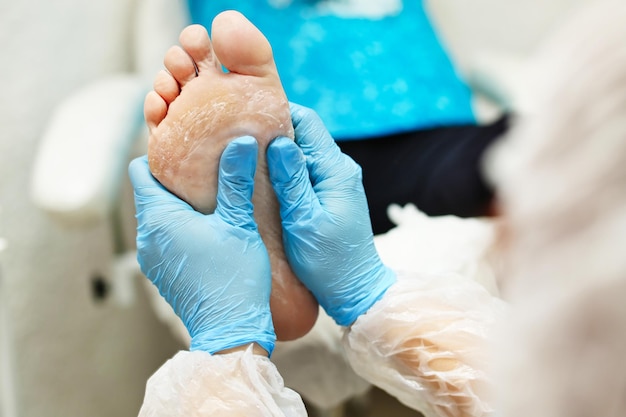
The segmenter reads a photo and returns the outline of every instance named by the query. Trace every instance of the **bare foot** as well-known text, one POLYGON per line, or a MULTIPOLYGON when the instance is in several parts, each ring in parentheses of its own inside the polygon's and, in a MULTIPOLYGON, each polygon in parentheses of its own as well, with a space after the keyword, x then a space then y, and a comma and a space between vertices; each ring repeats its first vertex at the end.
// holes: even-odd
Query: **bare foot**
POLYGON ((276 333, 279 340, 291 340, 302 336, 310 330, 317 318, 318 306, 314 298, 291 271, 284 254, 278 205, 268 177, 265 153, 268 142, 278 136, 294 137, 288 102, 279 78, 269 43, 259 30, 238 12, 228 11, 220 14, 213 20, 211 41, 205 28, 199 25, 192 25, 183 30, 179 38, 182 48, 174 45, 166 54, 164 62, 167 70, 159 73, 154 80, 154 90, 147 95, 144 106, 144 114, 150 133, 148 149, 149 165, 154 176, 168 189, 189 203, 200 212, 209 213, 215 209, 216 201, 218 161, 227 143, 238 136, 250 135, 257 139, 260 148, 253 200, 259 230, 270 255, 272 270, 272 284, 271 307, 276 333), (223 65, 229 72, 221 71, 223 65))

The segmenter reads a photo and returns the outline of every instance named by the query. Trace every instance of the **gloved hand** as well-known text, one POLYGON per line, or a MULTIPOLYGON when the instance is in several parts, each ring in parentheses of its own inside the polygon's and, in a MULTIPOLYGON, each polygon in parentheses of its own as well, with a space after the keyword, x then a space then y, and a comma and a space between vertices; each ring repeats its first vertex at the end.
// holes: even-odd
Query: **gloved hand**
POLYGON ((191 350, 201 350, 211 353, 256 342, 271 355, 276 338, 273 327, 269 304, 271 285, 271 274, 269 256, 259 234, 253 215, 252 196, 258 149, 257 141, 250 136, 233 140, 223 152, 220 162, 216 211, 207 216, 196 211, 188 204, 167 191, 150 173, 146 157, 137 158, 129 165, 129 174, 134 188, 137 223, 137 257, 142 271, 153 283, 183 321, 191 336, 191 350))
POLYGON ((267 152, 269 174, 280 204, 285 252, 291 266, 298 277, 309 289, 329 315, 340 325, 350 325, 376 302, 396 279, 395 273, 383 264, 375 248, 367 203, 362 183, 361 168, 350 158, 341 152, 319 118, 312 110, 292 104, 291 110, 295 131, 295 143, 287 138, 278 138, 269 145, 267 152))

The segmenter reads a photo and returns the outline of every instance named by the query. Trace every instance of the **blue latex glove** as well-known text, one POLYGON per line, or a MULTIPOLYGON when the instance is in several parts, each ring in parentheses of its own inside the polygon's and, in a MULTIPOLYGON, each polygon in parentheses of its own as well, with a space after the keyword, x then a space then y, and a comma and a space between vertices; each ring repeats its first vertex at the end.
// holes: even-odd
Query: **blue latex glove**
POLYGON ((167 191, 150 173, 146 157, 137 158, 129 165, 129 174, 134 188, 137 222, 137 257, 142 271, 153 283, 184 323, 191 336, 191 350, 201 350, 211 353, 256 342, 271 355, 276 338, 273 327, 269 304, 271 285, 271 274, 269 256, 259 234, 253 215, 252 196, 258 149, 257 141, 250 136, 233 140, 223 152, 220 162, 216 211, 207 216, 196 211, 188 204, 167 191))
POLYGON ((293 104, 291 108, 295 132, 295 143, 287 138, 278 138, 269 145, 267 155, 270 178, 280 203, 285 251, 290 264, 297 276, 306 285, 329 315, 340 325, 350 325, 379 299, 396 279, 395 273, 383 264, 375 248, 367 203, 362 183, 361 168, 350 158, 341 152, 317 115, 312 110, 293 104))

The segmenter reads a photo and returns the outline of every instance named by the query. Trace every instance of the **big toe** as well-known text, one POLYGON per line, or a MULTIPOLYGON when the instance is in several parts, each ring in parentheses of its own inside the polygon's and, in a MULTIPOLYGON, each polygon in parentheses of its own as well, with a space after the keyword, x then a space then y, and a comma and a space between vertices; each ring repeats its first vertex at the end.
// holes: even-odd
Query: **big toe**
POLYGON ((222 65, 232 72, 248 75, 259 76, 278 75, 274 61, 270 44, 263 34, 245 17, 240 12, 230 10, 221 13, 214 18, 212 25, 212 42, 215 53, 222 65))

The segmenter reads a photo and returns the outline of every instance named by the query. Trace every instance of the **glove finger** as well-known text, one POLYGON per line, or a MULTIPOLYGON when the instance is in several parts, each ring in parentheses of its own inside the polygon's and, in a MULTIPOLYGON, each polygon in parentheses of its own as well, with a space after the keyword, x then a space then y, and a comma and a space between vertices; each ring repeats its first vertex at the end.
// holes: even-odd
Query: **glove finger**
POLYGON ((150 190, 154 187, 163 188, 161 184, 153 177, 149 169, 147 155, 145 155, 136 158, 130 162, 128 170, 130 179, 132 184, 135 189, 141 192, 145 190, 150 190))
POLYGON ((147 156, 144 155, 131 161, 128 168, 129 176, 134 191, 137 214, 154 205, 160 206, 161 210, 171 212, 179 210, 188 210, 192 207, 187 203, 180 199, 170 192, 154 178, 149 168, 147 156))
POLYGON ((267 160, 270 179, 280 204, 280 211, 283 224, 286 228, 293 224, 313 224, 311 220, 313 215, 322 211, 310 181, 304 154, 293 141, 284 137, 280 137, 271 142, 267 150, 267 160))
POLYGON ((295 132, 295 140, 306 157, 307 167, 314 187, 323 182, 329 181, 328 188, 334 188, 333 183, 342 181, 358 173, 354 162, 347 155, 343 154, 319 117, 313 110, 290 102, 291 117, 295 132))
POLYGON ((258 145, 257 140, 250 136, 246 136, 235 139, 228 144, 221 157, 220 162, 218 185, 216 214, 230 225, 256 231, 257 227, 253 215, 252 197, 254 188, 254 177, 257 163, 258 145))

